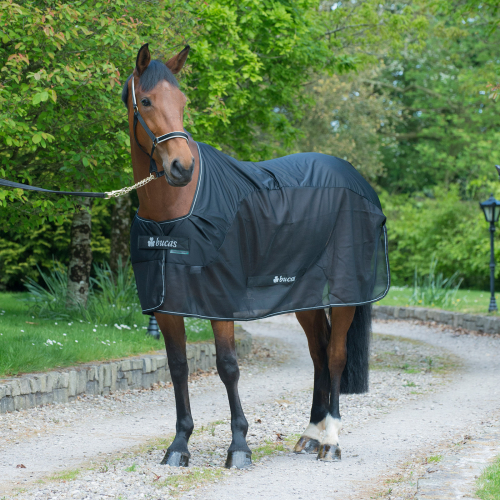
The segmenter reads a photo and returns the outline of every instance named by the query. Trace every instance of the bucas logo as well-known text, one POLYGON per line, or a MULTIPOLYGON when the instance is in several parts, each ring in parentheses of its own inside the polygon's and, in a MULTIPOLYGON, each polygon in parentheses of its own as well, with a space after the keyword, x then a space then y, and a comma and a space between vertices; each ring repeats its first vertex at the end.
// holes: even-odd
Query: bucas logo
POLYGON ((294 282, 295 280, 295 276, 291 277, 275 276, 273 280, 273 283, 287 283, 294 282))
POLYGON ((173 240, 161 240, 157 237, 155 241, 153 236, 149 238, 148 245, 150 247, 163 247, 176 248, 177 246, 177 241, 173 240))

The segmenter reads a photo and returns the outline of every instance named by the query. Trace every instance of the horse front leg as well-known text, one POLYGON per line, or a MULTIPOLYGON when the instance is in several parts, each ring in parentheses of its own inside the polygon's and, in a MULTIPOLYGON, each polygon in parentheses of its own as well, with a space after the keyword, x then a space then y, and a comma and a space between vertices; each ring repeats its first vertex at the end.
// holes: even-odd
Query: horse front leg
POLYGON ((325 429, 325 420, 328 413, 330 398, 330 378, 327 360, 327 349, 330 332, 329 327, 324 310, 297 311, 296 316, 306 335, 310 353, 314 367, 314 383, 310 422, 302 434, 295 446, 294 453, 318 453, 320 445, 320 440, 321 434, 325 429))
POLYGON ((240 374, 237 359, 234 336, 234 323, 230 321, 214 321, 211 322, 215 337, 217 369, 221 379, 225 386, 227 391, 231 414, 231 421, 232 441, 228 451, 227 459, 225 464, 226 468, 236 467, 241 468, 247 467, 251 465, 251 451, 248 446, 246 440, 246 436, 248 429, 248 423, 245 417, 241 404, 238 391, 238 383, 240 374))
POLYGON ((353 320, 356 307, 347 306, 349 307, 336 307, 332 308, 331 324, 331 334, 327 349, 329 374, 331 383, 330 390, 330 402, 325 421, 325 429, 317 457, 319 460, 328 461, 340 460, 341 456, 341 449, 339 445, 339 432, 341 428, 341 420, 339 404, 341 381, 341 377, 347 360, 346 347, 347 333, 353 320))
POLYGON ((174 389, 177 417, 175 439, 169 447, 161 463, 172 466, 181 466, 188 467, 190 455, 187 447, 189 439, 194 427, 190 406, 188 387, 188 377, 189 373, 186 352, 185 330, 183 317, 159 313, 155 313, 155 317, 161 330, 165 340, 169 368, 174 389))

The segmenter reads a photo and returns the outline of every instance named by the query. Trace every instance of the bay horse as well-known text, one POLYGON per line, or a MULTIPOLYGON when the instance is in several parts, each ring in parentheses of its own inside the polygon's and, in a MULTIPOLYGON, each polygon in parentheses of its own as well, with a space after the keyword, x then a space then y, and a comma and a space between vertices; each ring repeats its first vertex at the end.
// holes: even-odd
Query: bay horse
MULTIPOLYGON (((198 192, 201 164, 199 145, 184 131, 183 116, 186 99, 174 76, 182 69, 189 52, 188 46, 165 63, 152 59, 147 43, 138 52, 135 69, 124 85, 122 99, 128 110, 128 114, 134 181, 139 182, 152 174, 166 177, 138 188, 139 207, 136 219, 157 228, 172 221, 184 220, 189 217, 198 192)), ((368 384, 368 356, 372 300, 361 304, 312 309, 295 307, 296 316, 305 333, 314 367, 314 385, 310 420, 294 449, 295 453, 315 453, 319 460, 332 461, 341 459, 339 436, 341 425, 339 406, 339 394, 366 392, 368 384)), ((175 437, 161 463, 173 466, 188 466, 189 460, 188 441, 193 430, 188 387, 188 366, 186 354, 186 339, 183 315, 161 312, 158 307, 142 307, 154 314, 165 340, 168 363, 174 389, 177 416, 175 437)), ((211 319, 215 341, 217 370, 226 388, 231 412, 232 441, 228 451, 226 467, 242 468, 251 465, 251 451, 246 442, 248 423, 245 417, 238 392, 239 370, 235 348, 234 321, 216 317, 211 319)), ((173 295, 186 285, 178 280, 166 285, 173 295)), ((165 237, 160 243, 164 249, 179 242, 165 237)), ((295 277, 276 276, 273 281, 295 281, 295 277)), ((137 281, 143 280, 141 267, 134 267, 137 281)), ((165 261, 158 260, 157 274, 163 273, 165 261)), ((149 281, 144 294, 155 287, 149 281)), ((220 294, 215 276, 213 290, 220 294)), ((170 252, 189 253, 188 249, 180 251, 171 249, 170 252)), ((146 243, 155 246, 152 235, 146 243)), ((210 297, 206 296, 199 299, 209 301, 210 297)))

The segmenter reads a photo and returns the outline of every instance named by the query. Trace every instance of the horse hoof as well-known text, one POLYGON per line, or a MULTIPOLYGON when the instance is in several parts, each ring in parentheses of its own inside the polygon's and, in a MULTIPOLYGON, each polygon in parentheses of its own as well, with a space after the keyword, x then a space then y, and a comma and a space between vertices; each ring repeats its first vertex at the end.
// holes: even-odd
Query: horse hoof
POLYGON ((318 440, 314 439, 304 436, 302 436, 297 443, 294 448, 294 453, 309 453, 314 454, 318 453, 320 443, 318 440))
POLYGON ((246 468, 252 465, 251 456, 251 452, 243 451, 228 451, 227 460, 226 459, 225 467, 229 469, 233 467, 240 469, 246 468))
POLYGON ((341 450, 339 446, 335 445, 324 444, 320 446, 317 458, 318 460, 327 461, 341 461, 341 450))
POLYGON ((167 465, 177 467, 188 467, 189 463, 190 453, 188 452, 183 452, 167 450, 165 456, 160 464, 163 465, 167 465))

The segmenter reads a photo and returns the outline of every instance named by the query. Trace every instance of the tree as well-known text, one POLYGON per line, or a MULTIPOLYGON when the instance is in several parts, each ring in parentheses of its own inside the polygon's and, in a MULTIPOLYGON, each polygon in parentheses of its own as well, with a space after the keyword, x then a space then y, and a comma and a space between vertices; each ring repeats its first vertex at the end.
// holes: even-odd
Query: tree
POLYGON ((489 99, 487 84, 498 79, 497 48, 500 44, 500 31, 489 34, 488 23, 472 18, 463 26, 447 25, 448 21, 437 18, 433 23, 431 35, 422 51, 404 51, 401 56, 386 63, 388 69, 376 83, 400 107, 403 118, 396 126, 397 147, 386 148, 384 161, 388 174, 381 182, 388 190, 402 192, 413 192, 431 188, 439 184, 448 185, 460 183, 462 196, 466 196, 472 181, 488 177, 497 156, 496 146, 500 139, 500 116, 494 101, 489 99))
MULTIPOLYGON (((132 69, 137 48, 147 38, 159 53, 167 53, 184 40, 181 32, 194 22, 180 3, 176 6, 163 0, 155 4, 156 15, 150 16, 151 7, 149 3, 121 0, 92 3, 80 0, 71 3, 48 0, 40 0, 21 4, 6 0, 0 3, 1 42, 0 47, 0 177, 66 190, 81 190, 84 184, 94 191, 109 190, 131 182, 127 121, 120 98, 121 84, 132 69)), ((27 194, 19 190, 0 190, 0 201, 4 207, 0 224, 33 227, 47 220, 61 220, 77 208, 79 200, 27 194)))
POLYGON ((310 85, 309 92, 314 102, 304 118, 297 125, 305 135, 297 143, 297 151, 313 151, 328 154, 346 159, 370 181, 375 182, 385 174, 381 147, 389 148, 395 142, 392 135, 395 124, 401 119, 398 113, 398 108, 392 104, 387 95, 376 91, 371 81, 379 76, 383 68, 374 67, 354 75, 325 77, 310 85))

